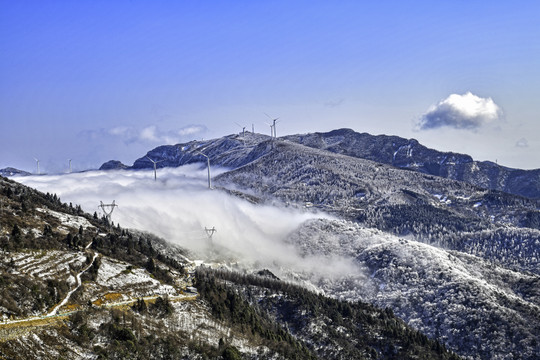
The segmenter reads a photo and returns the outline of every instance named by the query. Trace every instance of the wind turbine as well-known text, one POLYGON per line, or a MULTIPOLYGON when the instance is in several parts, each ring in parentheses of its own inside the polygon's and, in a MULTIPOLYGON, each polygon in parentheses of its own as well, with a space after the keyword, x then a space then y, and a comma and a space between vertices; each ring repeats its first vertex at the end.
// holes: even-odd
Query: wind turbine
POLYGON ((245 137, 245 129, 246 127, 239 124, 240 123, 235 122, 235 124, 241 128, 242 128, 242 137, 245 137))
POLYGON ((276 138, 276 123, 279 118, 273 118, 268 115, 269 114, 264 113, 266 116, 272 120, 273 124, 266 124, 270 125, 271 129, 271 137, 276 138))
POLYGON ((244 148, 246 143, 245 138, 245 129, 246 127, 241 125, 236 122, 234 123, 241 128, 242 128, 242 139, 244 144, 244 148))
POLYGON ((270 126, 271 134, 271 138, 275 137, 274 136, 274 125, 273 125, 269 123, 266 124, 270 126))
POLYGON ((154 166, 154 173, 155 181, 157 181, 157 166, 156 168, 157 163, 164 161, 164 160, 155 161, 147 156, 145 157, 152 162, 154 166))
POLYGON ((208 176, 208 188, 211 189, 212 189, 211 182, 210 165, 210 160, 208 156, 203 153, 199 151, 195 152, 199 154, 200 154, 207 158, 207 162, 208 176))
POLYGON ((39 163, 39 159, 35 158, 33 159, 36 161, 37 165, 37 172, 38 176, 40 174, 39 163))
POLYGON ((72 166, 71 165, 72 159, 68 159, 69 163, 69 173, 73 172, 72 171, 72 166))

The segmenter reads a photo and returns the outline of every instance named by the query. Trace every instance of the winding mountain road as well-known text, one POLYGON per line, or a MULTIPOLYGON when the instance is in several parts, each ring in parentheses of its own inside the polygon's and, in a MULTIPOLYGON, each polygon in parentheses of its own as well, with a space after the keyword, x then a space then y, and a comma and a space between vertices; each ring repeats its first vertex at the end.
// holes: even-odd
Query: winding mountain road
POLYGON ((76 275, 76 286, 68 292, 65 298, 57 305, 46 315, 47 317, 54 316, 57 314, 58 309, 59 309, 66 304, 71 296, 81 285, 81 275, 90 268, 93 264, 99 253, 95 252, 92 260, 88 266, 81 271, 76 275))

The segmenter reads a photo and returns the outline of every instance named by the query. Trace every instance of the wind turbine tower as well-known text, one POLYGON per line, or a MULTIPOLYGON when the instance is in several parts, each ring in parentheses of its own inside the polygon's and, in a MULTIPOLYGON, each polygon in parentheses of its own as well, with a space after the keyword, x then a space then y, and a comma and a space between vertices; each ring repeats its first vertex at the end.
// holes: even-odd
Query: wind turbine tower
POLYGON ((72 171, 72 164, 71 166, 72 159, 68 159, 69 163, 69 173, 73 172, 72 171))
POLYGON ((235 124, 241 128, 242 128, 242 138, 245 146, 245 129, 246 127, 239 124, 235 122, 235 124))
POLYGON ((41 174, 40 173, 39 163, 39 159, 35 158, 33 159, 36 161, 37 167, 37 175, 41 174))
POLYGON ((269 114, 264 113, 266 116, 272 120, 273 124, 266 124, 270 125, 271 129, 271 136, 272 138, 276 138, 276 123, 279 118, 273 118, 268 115, 269 114))
POLYGON ((202 155, 207 158, 207 162, 208 176, 208 188, 211 189, 212 189, 211 182, 210 163, 210 161, 208 156, 203 153, 199 151, 197 151, 197 153, 202 155))
POLYGON ((152 162, 154 167, 154 173, 155 181, 157 181, 157 166, 156 168, 157 163, 164 161, 164 160, 155 161, 147 156, 145 157, 152 162))
POLYGON ((274 138, 277 138, 276 127, 277 118, 275 119, 273 119, 273 124, 274 138))

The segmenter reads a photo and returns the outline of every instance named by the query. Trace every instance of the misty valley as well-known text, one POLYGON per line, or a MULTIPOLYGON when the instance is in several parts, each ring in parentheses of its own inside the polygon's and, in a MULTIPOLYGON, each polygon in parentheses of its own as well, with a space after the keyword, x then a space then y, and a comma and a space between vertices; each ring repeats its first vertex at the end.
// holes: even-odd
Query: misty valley
POLYGON ((31 175, 9 170, 0 179, 0 358, 16 359, 537 359, 540 351, 540 170, 521 170, 473 160, 471 156, 428 149, 412 139, 364 134, 341 128, 332 132, 273 137, 247 131, 214 139, 158 146, 128 166, 111 160, 97 170, 61 174, 31 175))

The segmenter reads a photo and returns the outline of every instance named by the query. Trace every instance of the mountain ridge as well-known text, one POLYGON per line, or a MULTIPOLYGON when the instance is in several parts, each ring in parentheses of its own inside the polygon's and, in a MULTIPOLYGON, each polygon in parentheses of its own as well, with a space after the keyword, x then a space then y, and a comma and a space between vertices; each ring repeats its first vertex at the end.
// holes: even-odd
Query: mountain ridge
POLYGON ((540 199, 540 169, 524 170, 507 167, 488 161, 476 161, 469 155, 453 152, 445 152, 428 148, 414 139, 408 139, 391 135, 373 135, 366 133, 359 133, 351 129, 344 128, 325 132, 318 132, 283 136, 274 140, 267 135, 246 133, 244 137, 234 134, 210 140, 194 141, 173 145, 162 145, 151 150, 144 156, 138 159, 129 168, 122 164, 115 168, 110 161, 102 165, 102 169, 144 169, 153 168, 153 164, 147 157, 160 162, 156 167, 179 166, 196 162, 205 162, 207 158, 195 152, 204 150, 206 155, 210 157, 212 164, 232 168, 240 167, 256 159, 262 149, 268 150, 274 141, 289 141, 310 147, 357 158, 366 159, 404 169, 465 182, 487 189, 501 191, 534 199, 540 199))
POLYGON ((476 161, 469 155, 452 152, 444 152, 428 148, 422 145, 415 139, 407 139, 396 136, 382 135, 371 135, 367 133, 358 133, 351 129, 342 128, 328 132, 317 132, 308 134, 284 136, 283 139, 296 142, 301 144, 351 156, 366 159, 428 174, 463 181, 489 189, 502 191, 531 198, 540 198, 540 169, 526 170, 510 168, 488 161, 476 161))

